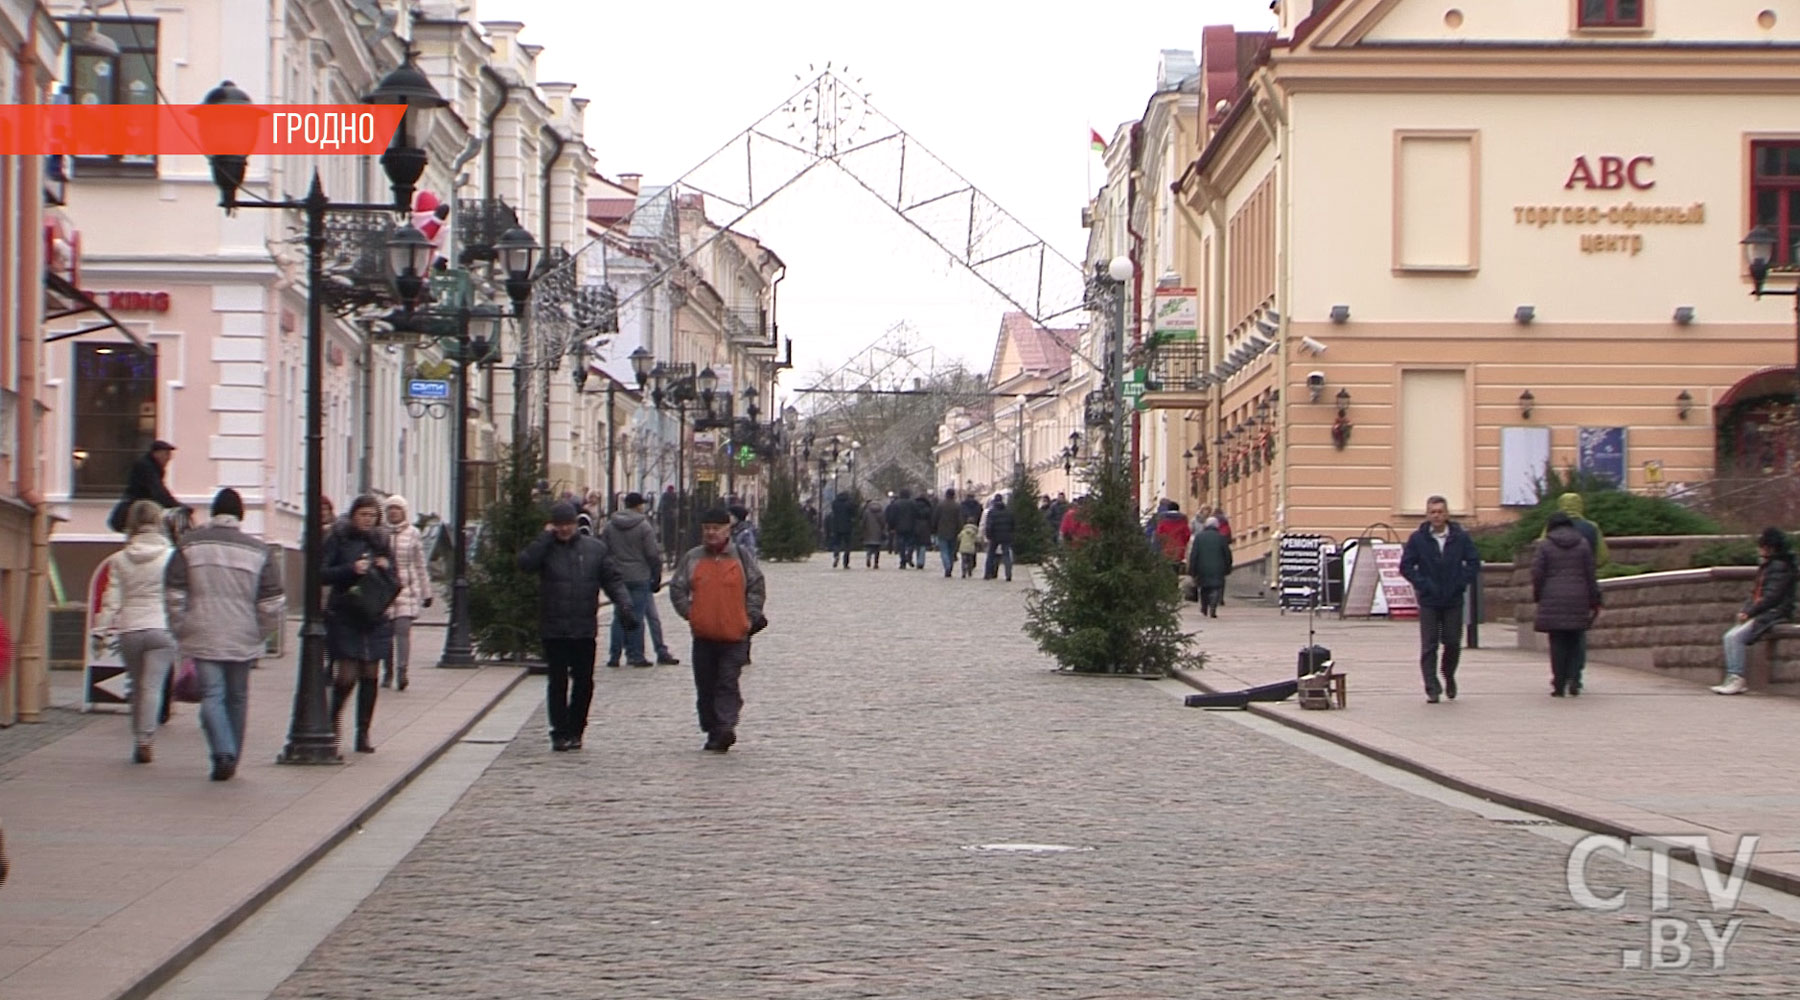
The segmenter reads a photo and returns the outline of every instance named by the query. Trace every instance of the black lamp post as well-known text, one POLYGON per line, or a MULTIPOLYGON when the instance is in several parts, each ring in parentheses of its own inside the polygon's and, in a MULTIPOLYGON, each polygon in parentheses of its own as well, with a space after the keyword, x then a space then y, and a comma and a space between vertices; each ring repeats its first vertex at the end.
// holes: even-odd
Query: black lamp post
MULTIPOLYGON (((321 570, 322 543, 320 521, 323 492, 323 292, 327 213, 334 211, 385 211, 403 215, 411 210, 414 187, 426 164, 425 152, 409 145, 406 119, 447 104, 413 63, 410 51, 402 65, 387 75, 366 99, 369 104, 403 104, 408 108, 392 144, 381 160, 395 196, 389 204, 333 203, 326 196, 316 169, 304 199, 239 203, 236 196, 247 170, 247 156, 226 154, 209 157, 212 175, 221 195, 220 206, 230 214, 240 207, 304 212, 308 258, 307 322, 307 398, 305 420, 305 513, 303 531, 303 609, 297 682, 288 740, 279 762, 306 765, 342 762, 326 705, 321 570)), ((227 80, 204 96, 203 103, 210 106, 249 106, 250 96, 227 80)))
POLYGON ((471 363, 491 363, 493 348, 499 344, 504 313, 493 305, 483 305, 459 311, 458 328, 457 384, 453 420, 454 458, 451 509, 451 531, 453 576, 449 625, 445 645, 438 666, 444 668, 462 668, 475 666, 469 610, 466 533, 468 370, 471 363))
MULTIPOLYGON (((1773 265, 1777 241, 1776 232, 1767 225, 1758 225, 1741 241, 1753 286, 1752 295, 1758 299, 1766 295, 1791 297, 1795 299, 1796 344, 1795 395, 1792 419, 1794 439, 1787 456, 1786 468, 1791 474, 1800 460, 1800 287, 1781 289, 1769 289, 1764 286, 1773 265)), ((1800 242, 1790 249, 1789 265, 1800 264, 1800 242)))
MULTIPOLYGON (((652 405, 661 412, 670 403, 678 415, 677 464, 676 480, 678 489, 683 496, 687 493, 685 478, 685 441, 687 432, 686 417, 689 409, 699 409, 702 397, 710 401, 711 392, 716 388, 716 376, 709 367, 696 375, 693 362, 658 363, 651 352, 640 345, 630 356, 634 371, 641 380, 647 378, 651 386, 652 405)), ((676 538, 665 555, 671 559, 683 545, 682 503, 678 501, 675 522, 676 538)))

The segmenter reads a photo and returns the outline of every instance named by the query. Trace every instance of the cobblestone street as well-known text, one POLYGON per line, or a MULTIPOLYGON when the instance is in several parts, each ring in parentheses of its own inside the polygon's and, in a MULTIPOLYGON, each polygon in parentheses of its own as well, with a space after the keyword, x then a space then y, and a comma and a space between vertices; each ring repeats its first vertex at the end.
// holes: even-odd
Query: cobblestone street
MULTIPOLYGON (((584 752, 551 754, 540 714, 428 837, 275 995, 282 998, 377 998, 1074 997, 1639 997, 1792 996, 1800 982, 1800 940, 1792 925, 1754 909, 1716 972, 1698 929, 1689 935, 1696 971, 1621 970, 1621 950, 1649 948, 1648 875, 1598 854, 1588 865, 1595 892, 1628 891, 1626 909, 1606 915, 1577 908, 1565 883, 1566 848, 1543 837, 1397 790, 1213 714, 1189 709, 1155 683, 1056 676, 1021 629, 1029 569, 1014 583, 943 579, 938 571, 835 571, 818 555, 808 565, 768 567, 770 629, 756 640, 738 746, 724 757, 701 753, 682 625, 659 596, 681 668, 601 670, 584 752), (978 850, 989 844, 1064 844, 1079 850, 1047 854, 978 850)), ((1709 916, 1704 895, 1676 886, 1671 917, 1709 916)))

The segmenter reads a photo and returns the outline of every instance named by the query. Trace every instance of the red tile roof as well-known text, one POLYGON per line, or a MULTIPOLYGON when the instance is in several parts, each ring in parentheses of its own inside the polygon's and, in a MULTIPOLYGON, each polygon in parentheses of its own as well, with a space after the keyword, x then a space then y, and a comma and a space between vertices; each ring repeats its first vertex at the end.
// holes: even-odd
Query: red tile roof
MULTIPOLYGON (((1070 367, 1070 356, 1080 337, 1080 329, 1062 329, 1050 330, 1038 325, 1027 314, 1015 311, 1003 314, 999 341, 996 345, 994 368, 997 369, 1004 350, 1004 343, 1009 339, 1015 344, 1024 371, 1033 375, 1046 376, 1065 371, 1070 367)), ((991 376, 998 377, 998 371, 993 369, 991 376)))

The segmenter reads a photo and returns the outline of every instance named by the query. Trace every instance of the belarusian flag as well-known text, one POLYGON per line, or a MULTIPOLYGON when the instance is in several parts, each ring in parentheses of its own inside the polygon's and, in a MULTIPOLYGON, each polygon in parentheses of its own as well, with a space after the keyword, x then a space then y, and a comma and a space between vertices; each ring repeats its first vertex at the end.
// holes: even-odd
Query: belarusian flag
POLYGON ((1106 142, 1098 132, 1090 128, 1091 147, 1093 151, 1104 153, 1106 149, 1106 142))

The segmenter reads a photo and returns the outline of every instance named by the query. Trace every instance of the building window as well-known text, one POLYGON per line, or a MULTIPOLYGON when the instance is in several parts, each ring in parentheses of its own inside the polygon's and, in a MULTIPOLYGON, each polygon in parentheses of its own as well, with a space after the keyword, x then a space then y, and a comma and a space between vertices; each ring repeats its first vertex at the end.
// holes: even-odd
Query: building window
MULTIPOLYGON (((111 104, 156 105, 159 23, 154 19, 100 19, 74 20, 66 22, 71 42, 67 74, 71 101, 76 104, 97 105, 111 104), (77 43, 91 31, 117 44, 118 54, 102 54, 77 43)), ((76 174, 154 174, 157 166, 154 154, 132 154, 73 157, 76 174)))
POLYGON ((1768 226, 1777 236, 1772 264, 1779 267, 1794 268, 1800 262, 1794 259, 1794 242, 1800 239, 1800 140, 1762 141, 1752 143, 1752 225, 1768 226))
POLYGON ((1578 15, 1578 26, 1582 28, 1642 28, 1645 23, 1645 0, 1579 0, 1578 15))
POLYGON ((1443 495, 1454 513, 1473 510, 1469 488, 1470 453, 1467 429, 1468 403, 1465 373, 1460 370, 1403 370, 1400 378, 1399 447, 1399 494, 1394 505, 1397 512, 1422 513, 1428 496, 1443 495))
POLYGON ((118 496, 125 489, 131 464, 156 439, 158 426, 157 387, 157 356, 124 344, 81 344, 75 346, 73 435, 74 493, 78 496, 118 496))

